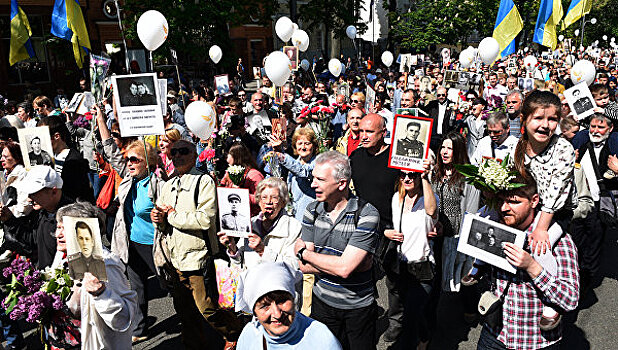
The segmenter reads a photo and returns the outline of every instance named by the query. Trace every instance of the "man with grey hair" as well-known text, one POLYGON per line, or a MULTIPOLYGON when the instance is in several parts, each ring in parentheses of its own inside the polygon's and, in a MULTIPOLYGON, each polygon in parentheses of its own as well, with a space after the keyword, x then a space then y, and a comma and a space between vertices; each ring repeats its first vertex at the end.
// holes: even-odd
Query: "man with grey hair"
POLYGON ((513 136, 509 135, 509 118, 503 111, 496 111, 490 115, 486 121, 488 135, 479 140, 477 147, 470 162, 475 165, 480 166, 484 159, 495 159, 499 161, 503 160, 507 154, 513 154, 514 149, 517 145, 518 139, 513 136))
POLYGON ((512 90, 506 97, 505 103, 506 105, 506 109, 509 121, 510 131, 510 135, 518 139, 521 137, 521 110, 523 102, 524 97, 521 91, 517 90, 512 90))
POLYGON ((342 344, 344 348, 357 349, 375 349, 375 327, 377 316, 372 275, 373 256, 378 240, 379 213, 375 207, 365 201, 351 195, 349 187, 352 172, 347 156, 335 151, 331 151, 320 154, 316 159, 311 187, 316 191, 316 201, 309 204, 305 211, 302 224, 301 237, 295 245, 295 252, 299 261, 300 270, 304 273, 316 274, 316 283, 313 289, 313 300, 311 317, 326 324, 342 344))

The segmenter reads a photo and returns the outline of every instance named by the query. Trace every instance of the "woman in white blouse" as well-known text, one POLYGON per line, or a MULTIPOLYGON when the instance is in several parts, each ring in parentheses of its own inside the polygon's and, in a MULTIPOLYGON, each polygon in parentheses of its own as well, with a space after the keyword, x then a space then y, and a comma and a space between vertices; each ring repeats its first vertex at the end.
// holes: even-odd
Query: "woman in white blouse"
POLYGON ((397 243, 398 267, 399 272, 396 277, 388 276, 389 292, 389 332, 394 332, 393 336, 397 337, 401 336, 401 344, 410 344, 410 348, 416 348, 417 342, 421 348, 431 339, 425 316, 425 308, 428 302, 433 283, 435 262, 430 242, 431 234, 438 218, 438 200, 432 189, 431 184, 428 179, 430 166, 426 159, 423 173, 402 171, 397 186, 397 190, 392 199, 393 225, 394 229, 385 231, 384 236, 397 243), (403 322, 401 325, 396 316, 403 308, 403 322))

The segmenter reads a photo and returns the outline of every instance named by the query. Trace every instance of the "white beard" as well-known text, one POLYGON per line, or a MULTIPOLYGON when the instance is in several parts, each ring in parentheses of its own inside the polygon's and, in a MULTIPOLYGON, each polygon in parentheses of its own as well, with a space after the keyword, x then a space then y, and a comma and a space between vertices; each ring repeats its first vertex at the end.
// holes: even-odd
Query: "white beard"
POLYGON ((590 133, 589 137, 592 143, 599 143, 604 141, 607 140, 610 134, 609 132, 603 135, 598 133, 590 133))

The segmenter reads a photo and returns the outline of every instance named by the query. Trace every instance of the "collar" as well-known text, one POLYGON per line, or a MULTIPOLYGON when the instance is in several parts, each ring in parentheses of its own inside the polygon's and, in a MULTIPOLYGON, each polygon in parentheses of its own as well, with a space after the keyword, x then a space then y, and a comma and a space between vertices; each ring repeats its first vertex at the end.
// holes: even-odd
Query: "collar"
MULTIPOLYGON (((354 212, 359 209, 358 208, 358 197, 351 195, 348 197, 348 201, 344 210, 340 213, 339 217, 342 217, 342 213, 343 214, 350 212, 354 212)), ((325 202, 319 202, 316 208, 316 213, 319 215, 327 215, 325 208, 325 202)))
POLYGON ((193 186, 194 182, 189 179, 189 180, 182 181, 184 180, 182 179, 188 178, 192 178, 195 176, 189 176, 192 175, 200 176, 204 174, 197 170, 194 166, 189 172, 181 176, 178 176, 174 178, 174 185, 173 187, 177 188, 179 190, 189 191, 193 190, 193 186))

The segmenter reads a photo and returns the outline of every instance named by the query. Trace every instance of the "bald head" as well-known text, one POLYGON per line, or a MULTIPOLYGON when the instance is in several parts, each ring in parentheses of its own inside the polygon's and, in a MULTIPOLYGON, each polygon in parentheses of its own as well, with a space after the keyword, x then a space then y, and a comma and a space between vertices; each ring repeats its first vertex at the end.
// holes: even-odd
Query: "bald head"
POLYGON ((358 108, 354 108, 349 111, 348 110, 347 119, 347 123, 350 128, 351 132, 355 135, 357 135, 360 131, 360 127, 359 129, 360 122, 364 115, 362 110, 358 108))
POLYGON ((384 136, 386 129, 386 123, 383 117, 375 113, 371 113, 364 116, 359 125, 360 129, 360 138, 362 147, 366 148, 369 153, 375 154, 381 150, 384 145, 384 136))
POLYGON ((437 92, 436 92, 439 103, 443 103, 446 101, 447 95, 447 89, 444 87, 438 87, 437 92))

